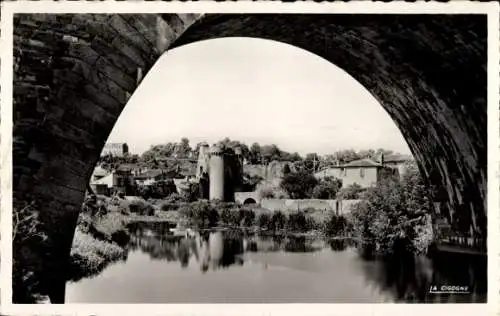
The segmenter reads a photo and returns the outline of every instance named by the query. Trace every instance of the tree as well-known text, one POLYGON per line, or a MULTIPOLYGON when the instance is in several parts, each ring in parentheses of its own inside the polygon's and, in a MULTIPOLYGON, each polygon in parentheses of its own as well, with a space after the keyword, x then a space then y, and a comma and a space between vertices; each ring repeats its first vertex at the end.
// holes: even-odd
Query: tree
POLYGON ((174 143, 165 143, 167 144, 160 145, 156 145, 152 146, 142 154, 141 159, 144 162, 150 162, 155 160, 159 158, 162 158, 171 157, 172 155, 175 151, 176 144, 174 143))
POLYGON ((385 156, 386 156, 390 155, 394 153, 392 150, 388 150, 381 148, 380 148, 375 152, 374 157, 378 159, 382 154, 385 156))
POLYGON ((290 160, 291 162, 295 162, 302 161, 303 160, 301 156, 296 152, 295 152, 290 155, 290 160))
POLYGON ((401 249, 415 253, 425 252, 433 238, 432 226, 430 220, 432 205, 429 188, 425 185, 417 169, 410 169, 401 179, 389 178, 382 181, 374 188, 367 190, 363 200, 355 205, 350 215, 355 236, 374 244, 376 249, 383 254, 389 254, 401 249))
POLYGON ((230 146, 229 146, 231 141, 230 138, 226 137, 225 138, 219 141, 218 144, 220 147, 225 148, 230 148, 230 146))
POLYGON ((370 150, 361 150, 358 152, 358 156, 361 158, 366 158, 375 159, 377 158, 376 153, 376 151, 372 149, 368 149, 370 150))
POLYGON ((261 176, 257 175, 250 175, 244 172, 242 182, 242 187, 243 191, 248 191, 246 192, 253 191, 254 191, 257 185, 264 180, 261 176))
POLYGON ((337 159, 338 157, 332 154, 329 154, 322 157, 323 159, 323 163, 326 165, 336 165, 337 163, 337 159))
POLYGON ((318 154, 316 153, 308 153, 304 159, 305 167, 313 172, 315 172, 316 171, 319 164, 320 158, 318 154))
POLYGON ((326 177, 321 179, 318 184, 314 188, 312 194, 312 198, 323 199, 335 199, 342 185, 342 181, 334 177, 326 177))
POLYGON ((280 160, 281 151, 278 147, 277 145, 273 144, 271 145, 265 145, 261 147, 261 155, 264 163, 267 164, 274 160, 280 160))
POLYGON ((217 143, 224 149, 230 149, 234 151, 236 148, 240 148, 242 157, 247 160, 250 161, 251 159, 251 155, 250 150, 246 144, 236 140, 232 140, 227 137, 217 143))
POLYGON ((339 195, 342 199, 348 199, 346 200, 353 199, 358 199, 361 197, 361 193, 364 191, 362 187, 358 184, 354 183, 340 190, 339 195))
POLYGON ((192 150, 189 143, 189 139, 185 137, 181 139, 181 142, 176 144, 175 148, 175 152, 179 158, 187 158, 192 150))
POLYGON ((259 144, 257 143, 253 143, 250 148, 250 163, 255 164, 257 164, 261 162, 261 148, 259 144))
POLYGON ((203 143, 202 142, 198 142, 195 147, 196 148, 192 149, 192 153, 193 157, 196 157, 197 158, 199 154, 200 148, 203 143))
POLYGON ((181 196, 186 202, 190 202, 197 201, 200 197, 200 190, 199 183, 188 183, 186 188, 181 192, 181 196))
POLYGON ((325 233, 329 236, 338 236, 342 235, 346 232, 347 228, 347 222, 344 216, 340 215, 340 216, 334 214, 333 213, 325 223, 324 226, 325 233))
POLYGON ((343 150, 335 152, 333 155, 337 161, 338 161, 342 164, 348 163, 355 160, 360 159, 359 155, 353 149, 349 149, 347 150, 343 150))
POLYGON ((297 199, 310 198, 312 195, 313 188, 318 184, 318 180, 312 174, 302 170, 290 173, 284 176, 282 180, 280 185, 283 190, 293 199, 297 199))
POLYGON ((286 175, 290 173, 291 171, 291 170, 288 164, 285 164, 283 168, 283 174, 286 175))

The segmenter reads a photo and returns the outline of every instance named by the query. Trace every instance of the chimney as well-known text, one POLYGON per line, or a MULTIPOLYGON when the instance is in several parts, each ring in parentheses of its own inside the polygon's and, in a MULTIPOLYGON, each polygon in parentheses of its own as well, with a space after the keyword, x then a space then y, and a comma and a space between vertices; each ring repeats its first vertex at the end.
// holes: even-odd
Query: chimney
POLYGON ((380 155, 380 159, 379 160, 380 164, 382 164, 383 166, 384 162, 384 155, 382 152, 380 155))

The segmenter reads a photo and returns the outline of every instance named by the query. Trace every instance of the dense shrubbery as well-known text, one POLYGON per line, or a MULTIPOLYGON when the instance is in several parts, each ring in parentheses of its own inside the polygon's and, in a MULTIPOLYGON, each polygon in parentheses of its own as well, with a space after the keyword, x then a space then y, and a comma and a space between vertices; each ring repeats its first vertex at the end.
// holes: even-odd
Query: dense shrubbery
POLYGON ((256 188, 258 184, 264 180, 263 178, 257 175, 253 175, 243 174, 242 187, 242 191, 255 191, 256 188))
POLYGON ((155 213, 154 208, 148 203, 144 201, 140 200, 135 200, 130 202, 129 207, 129 211, 134 214, 140 215, 153 216, 155 213))
POLYGON ((274 230, 278 230, 283 229, 286 227, 287 219, 285 215, 280 211, 276 211, 278 212, 274 212, 271 218, 271 223, 273 231, 274 230))
POLYGON ((179 194, 175 193, 170 195, 167 199, 164 199, 160 207, 162 211, 168 211, 177 210, 180 206, 181 203, 185 201, 183 199, 179 194))
POLYGON ((241 224, 245 227, 249 227, 254 225, 256 216, 255 217, 255 213, 253 210, 249 209, 242 208, 239 212, 240 212, 241 220, 241 224))
POLYGON ((283 176, 283 178, 280 184, 281 188, 293 199, 302 199, 311 197, 314 187, 319 183, 315 176, 311 173, 303 170, 298 171, 289 173, 283 176))
POLYGON ((188 183, 186 189, 182 190, 181 195, 182 200, 186 202, 193 202, 197 201, 200 197, 200 184, 198 183, 188 183))
POLYGON ((96 216, 103 215, 107 213, 107 209, 105 204, 102 200, 98 199, 96 195, 91 194, 86 196, 82 205, 82 212, 90 215, 91 216, 96 216))
POLYGON ((250 227, 254 225, 256 221, 255 213, 253 210, 237 204, 229 202, 217 202, 199 201, 183 205, 179 208, 179 212, 183 217, 187 218, 190 224, 200 228, 215 227, 219 222, 224 225, 236 227, 250 227))
POLYGON ((287 229, 290 231, 305 231, 310 229, 313 227, 308 227, 308 221, 306 218, 305 214, 302 212, 296 212, 298 213, 293 213, 289 214, 287 222, 287 229))
POLYGON ((232 227, 250 227, 257 226, 263 229, 271 231, 279 231, 285 229, 291 232, 303 232, 314 229, 322 229, 323 223, 317 221, 312 217, 302 212, 292 213, 287 216, 283 212, 279 211, 271 213, 260 213, 257 217, 254 210, 250 208, 232 203, 215 202, 211 203, 207 201, 199 201, 183 205, 179 208, 179 212, 183 217, 187 219, 189 224, 199 228, 206 228, 213 227, 219 224, 232 227))
POLYGON ((219 219, 219 215, 216 209, 207 202, 205 201, 199 201, 195 202, 181 206, 179 209, 180 214, 189 220, 190 224, 198 228, 206 228, 216 226, 219 219))
POLYGON ((263 213, 259 215, 257 219, 257 223, 259 227, 265 229, 269 229, 271 221, 271 217, 270 215, 266 213, 263 213))
POLYGON ((310 198, 321 199, 335 199, 342 186, 342 181, 334 177, 326 177, 322 179, 318 179, 310 172, 303 170, 298 170, 300 171, 286 173, 281 181, 280 186, 291 199, 306 199, 310 198))
POLYGON ((423 182, 416 166, 410 165, 401 180, 390 178, 380 182, 376 187, 367 191, 363 200, 354 207, 350 215, 353 228, 353 234, 368 244, 380 254, 392 254, 396 248, 415 253, 425 252, 433 237, 430 216, 431 207, 430 192, 423 182))
POLYGON ((257 219, 257 223, 260 228, 272 231, 278 231, 286 228, 287 220, 286 216, 281 212, 279 212, 281 211, 275 212, 271 215, 267 213, 261 213, 257 219))
POLYGON ((269 187, 264 187, 260 189, 258 193, 261 199, 270 199, 275 198, 275 194, 273 189, 269 187))
POLYGON ((335 199, 339 190, 342 186, 342 181, 334 177, 326 177, 321 179, 317 185, 313 189, 312 194, 312 198, 319 199, 335 199))
POLYGON ((257 189, 256 189, 261 199, 267 199, 276 198, 281 199, 288 198, 288 194, 280 187, 270 183, 266 183, 264 182, 258 185, 257 184, 257 189))
POLYGON ((338 196, 343 199, 350 200, 354 200, 362 198, 362 195, 365 191, 359 184, 355 183, 343 188, 341 188, 338 193, 338 196))
POLYGON ((224 225, 235 226, 239 226, 240 222, 240 218, 239 209, 236 209, 224 208, 221 213, 220 219, 221 221, 224 225))
POLYGON ((176 193, 177 189, 176 186, 172 180, 164 180, 162 181, 158 181, 150 185, 138 187, 137 192, 139 196, 145 199, 149 199, 151 198, 155 199, 159 199, 167 197, 172 194, 176 193))
POLYGON ((290 232, 304 232, 308 231, 312 229, 316 229, 320 227, 320 223, 317 223, 311 216, 306 216, 303 212, 293 213, 287 216, 280 211, 276 211, 271 215, 267 213, 263 213, 258 216, 256 223, 260 228, 272 231, 279 231, 285 229, 290 232))
POLYGON ((324 224, 324 231, 326 235, 331 236, 336 236, 345 235, 348 231, 348 223, 345 217, 343 216, 332 215, 324 224))

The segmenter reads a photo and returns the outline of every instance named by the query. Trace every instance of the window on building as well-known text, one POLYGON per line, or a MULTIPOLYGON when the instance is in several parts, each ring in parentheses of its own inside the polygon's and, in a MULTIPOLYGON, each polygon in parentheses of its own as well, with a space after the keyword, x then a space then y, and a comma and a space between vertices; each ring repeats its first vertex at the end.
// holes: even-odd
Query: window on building
POLYGON ((363 178, 364 178, 365 174, 365 170, 362 168, 360 168, 360 177, 363 178))
POLYGON ((347 176, 347 168, 344 168, 344 176, 347 176))

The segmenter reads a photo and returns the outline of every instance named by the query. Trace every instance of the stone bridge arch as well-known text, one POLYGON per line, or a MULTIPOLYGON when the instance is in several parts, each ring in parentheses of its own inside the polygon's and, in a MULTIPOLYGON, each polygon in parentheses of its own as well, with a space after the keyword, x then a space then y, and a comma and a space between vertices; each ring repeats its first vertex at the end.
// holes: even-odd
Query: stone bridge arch
POLYGON ((254 203, 259 204, 261 199, 258 193, 259 192, 235 192, 235 202, 237 202, 241 204, 247 204, 252 200, 254 201, 250 203, 254 203))
MULTIPOLYGON (((57 282, 57 276, 70 249, 78 214, 88 180, 102 148, 120 113, 142 78, 165 50, 198 41, 224 37, 253 37, 274 40, 299 47, 317 55, 344 69, 374 95, 400 128, 426 180, 441 189, 447 203, 452 208, 470 215, 476 234, 486 235, 487 116, 486 95, 487 28, 486 15, 366 15, 248 14, 211 14, 202 16, 194 14, 66 14, 54 15, 18 14, 14 20, 14 54, 15 58, 14 87, 13 174, 14 209, 20 208, 31 202, 38 209, 47 234, 49 251, 43 257, 48 264, 43 274, 49 277, 46 282, 57 282)), ((62 300, 60 294, 51 292, 53 302, 62 300)))

